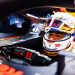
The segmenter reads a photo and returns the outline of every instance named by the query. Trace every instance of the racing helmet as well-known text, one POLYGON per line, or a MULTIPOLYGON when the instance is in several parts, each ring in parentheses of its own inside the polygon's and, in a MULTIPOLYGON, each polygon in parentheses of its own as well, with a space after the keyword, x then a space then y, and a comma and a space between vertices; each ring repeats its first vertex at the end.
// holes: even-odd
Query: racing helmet
POLYGON ((54 31, 52 30, 46 33, 45 34, 43 38, 43 45, 45 54, 47 54, 49 56, 57 56, 58 55, 58 51, 63 50, 69 49, 70 45, 71 47, 71 41, 73 40, 73 36, 72 38, 71 34, 64 32, 58 31, 54 31))

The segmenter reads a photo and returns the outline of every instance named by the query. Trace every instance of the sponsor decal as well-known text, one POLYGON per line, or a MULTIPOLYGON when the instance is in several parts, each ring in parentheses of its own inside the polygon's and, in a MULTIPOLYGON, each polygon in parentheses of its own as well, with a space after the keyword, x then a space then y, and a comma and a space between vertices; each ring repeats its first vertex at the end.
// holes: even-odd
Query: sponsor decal
POLYGON ((9 65, 4 64, 0 64, 0 75, 24 75, 22 71, 19 70, 18 72, 15 68, 9 66, 9 65))

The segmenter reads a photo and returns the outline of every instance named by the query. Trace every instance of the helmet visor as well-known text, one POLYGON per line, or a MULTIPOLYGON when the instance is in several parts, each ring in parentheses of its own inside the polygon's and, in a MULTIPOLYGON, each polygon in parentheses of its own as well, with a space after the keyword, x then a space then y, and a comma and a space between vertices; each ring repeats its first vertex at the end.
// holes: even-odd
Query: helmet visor
POLYGON ((54 31, 49 31, 51 32, 46 33, 44 37, 46 40, 53 41, 63 41, 69 39, 71 36, 72 35, 64 32, 60 32, 56 31, 58 32, 54 31))

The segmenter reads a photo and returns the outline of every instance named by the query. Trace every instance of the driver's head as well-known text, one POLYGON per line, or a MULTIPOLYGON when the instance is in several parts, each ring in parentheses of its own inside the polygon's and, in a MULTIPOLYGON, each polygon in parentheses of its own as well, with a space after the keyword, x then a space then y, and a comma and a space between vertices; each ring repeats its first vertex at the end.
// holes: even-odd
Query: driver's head
POLYGON ((62 32, 58 32, 53 31, 49 32, 49 34, 48 39, 51 40, 55 41, 60 40, 64 38, 66 33, 62 32))

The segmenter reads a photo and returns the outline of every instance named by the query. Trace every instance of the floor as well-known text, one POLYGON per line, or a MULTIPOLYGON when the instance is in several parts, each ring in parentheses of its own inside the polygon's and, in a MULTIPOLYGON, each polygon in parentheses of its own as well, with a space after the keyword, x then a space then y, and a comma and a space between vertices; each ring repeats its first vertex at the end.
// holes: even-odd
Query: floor
MULTIPOLYGON (((64 70, 62 74, 63 75, 75 75, 75 59, 74 58, 66 57, 66 60, 65 58, 66 61, 65 60, 66 63, 65 69, 64 70)), ((56 69, 56 67, 57 63, 52 64, 50 67, 49 65, 49 70, 47 75, 55 75, 56 69)))

